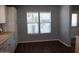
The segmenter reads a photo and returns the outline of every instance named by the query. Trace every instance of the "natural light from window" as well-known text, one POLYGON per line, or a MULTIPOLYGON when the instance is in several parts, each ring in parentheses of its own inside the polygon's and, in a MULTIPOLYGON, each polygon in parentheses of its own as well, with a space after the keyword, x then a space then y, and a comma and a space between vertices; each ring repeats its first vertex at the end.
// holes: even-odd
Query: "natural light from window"
POLYGON ((40 15, 40 33, 50 33, 51 31, 51 13, 47 12, 49 13, 45 12, 41 12, 40 15))
POLYGON ((73 13, 72 16, 72 24, 73 28, 75 26, 77 26, 77 24, 78 14, 77 13, 73 13))
POLYGON ((38 27, 38 13, 36 12, 28 12, 27 15, 27 30, 28 34, 32 34, 37 33, 39 32, 38 27))
POLYGON ((49 12, 39 12, 41 13, 35 12, 27 12, 27 32, 28 34, 32 34, 45 33, 50 33, 51 31, 51 13, 49 12))

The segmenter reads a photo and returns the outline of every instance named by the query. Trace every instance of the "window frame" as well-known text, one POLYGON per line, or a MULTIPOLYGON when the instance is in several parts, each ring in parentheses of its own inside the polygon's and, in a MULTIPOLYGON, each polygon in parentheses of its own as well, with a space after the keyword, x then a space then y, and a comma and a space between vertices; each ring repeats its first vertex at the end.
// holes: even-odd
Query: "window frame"
POLYGON ((51 29, 51 23, 52 21, 51 16, 52 12, 51 14, 51 11, 48 11, 44 12, 26 12, 26 20, 27 26, 29 25, 27 24, 31 24, 29 23, 27 23, 27 13, 38 13, 38 33, 28 33, 28 27, 27 27, 27 33, 28 35, 41 34, 49 34, 53 31, 51 31, 52 27, 51 29), (40 24, 41 26, 40 19, 40 13, 50 13, 50 19, 51 21, 49 22, 46 22, 50 24, 50 31, 49 33, 41 33, 40 30, 40 24))
POLYGON ((72 15, 71 18, 71 27, 75 28, 76 27, 78 26, 78 19, 79 13, 77 12, 72 12, 72 14, 77 14, 77 25, 76 26, 72 26, 72 15))
MULTIPOLYGON (((28 33, 28 24, 37 24, 35 23, 28 23, 27 20, 27 13, 36 13, 40 14, 37 12, 26 12, 26 18, 27 30, 27 34, 32 34, 30 35, 35 34, 39 34, 39 27, 38 28, 38 33, 28 33)), ((39 25, 39 14, 38 16, 38 23, 37 21, 38 27, 39 25)))
MULTIPOLYGON (((40 16, 40 13, 50 13, 50 22, 46 22, 44 23, 49 23, 50 25, 50 32, 48 33, 41 33, 41 28, 40 30, 41 26, 40 28, 41 22, 39 24, 39 28, 40 26, 39 30, 40 32, 38 33, 43 34, 50 34, 52 32, 51 29, 51 21, 52 23, 51 15, 51 11, 47 11, 49 12, 40 12, 39 15, 40 16)), ((39 18, 40 18, 41 17, 39 17, 39 18)))

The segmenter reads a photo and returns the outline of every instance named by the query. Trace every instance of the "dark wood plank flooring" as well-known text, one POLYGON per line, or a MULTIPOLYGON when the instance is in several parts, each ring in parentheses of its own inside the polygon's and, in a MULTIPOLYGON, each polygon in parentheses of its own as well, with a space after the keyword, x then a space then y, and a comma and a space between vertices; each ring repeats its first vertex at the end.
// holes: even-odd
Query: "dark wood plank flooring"
POLYGON ((73 53, 74 51, 74 44, 72 47, 68 47, 64 45, 58 41, 49 41, 47 42, 38 42, 34 43, 36 42, 30 43, 19 43, 16 49, 15 53, 73 53))

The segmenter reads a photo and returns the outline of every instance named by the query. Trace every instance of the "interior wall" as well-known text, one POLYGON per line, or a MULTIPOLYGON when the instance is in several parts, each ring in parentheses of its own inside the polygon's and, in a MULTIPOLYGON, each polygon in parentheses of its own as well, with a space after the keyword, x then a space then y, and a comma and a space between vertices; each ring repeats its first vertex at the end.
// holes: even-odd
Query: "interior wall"
POLYGON ((70 37, 70 18, 71 20, 70 13, 70 6, 66 5, 62 5, 60 8, 60 40, 65 43, 65 44, 70 45, 71 40, 70 39, 71 35, 70 37))
MULTIPOLYGON (((33 6, 34 5, 30 6, 32 5, 29 6, 29 5, 24 6, 26 5, 21 6, 21 5, 17 6, 16 5, 17 11, 17 15, 18 21, 17 19, 18 27, 18 34, 19 38, 18 36, 19 42, 26 41, 31 41, 40 40, 44 40, 57 39, 59 38, 59 19, 60 21, 59 16, 60 7, 58 6, 53 5, 55 6, 48 6, 44 5, 46 6, 42 5, 44 6, 40 5, 41 6, 37 5, 33 6), (47 34, 38 34, 34 35, 36 34, 32 35, 28 35, 27 32, 27 25, 26 12, 30 11, 41 12, 43 12, 48 11, 46 12, 51 11, 51 21, 52 19, 51 28, 51 33, 47 34)), ((65 7, 65 9, 66 9, 66 8, 65 7)), ((68 15, 68 14, 67 13, 67 15, 68 15)), ((68 17, 68 19, 69 19, 69 18, 68 17)))

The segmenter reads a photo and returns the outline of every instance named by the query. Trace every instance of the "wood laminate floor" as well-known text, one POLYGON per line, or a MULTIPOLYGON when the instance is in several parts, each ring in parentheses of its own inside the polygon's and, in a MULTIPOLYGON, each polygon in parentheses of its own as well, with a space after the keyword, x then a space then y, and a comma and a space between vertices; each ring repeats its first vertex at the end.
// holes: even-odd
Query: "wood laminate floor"
POLYGON ((49 41, 47 42, 39 42, 33 43, 35 42, 31 43, 19 43, 16 49, 15 53, 72 53, 76 50, 73 49, 75 48, 73 43, 72 46, 73 47, 68 47, 64 45, 58 41, 49 41))

